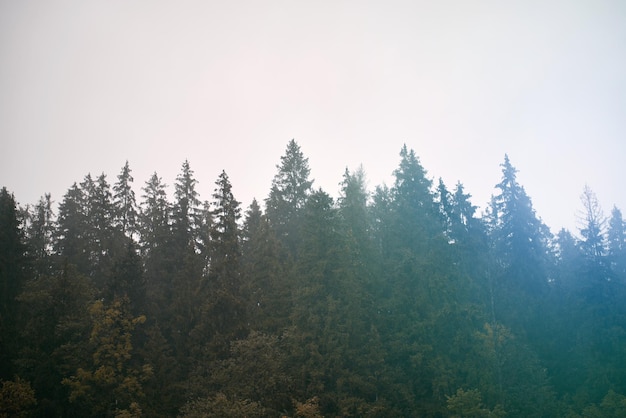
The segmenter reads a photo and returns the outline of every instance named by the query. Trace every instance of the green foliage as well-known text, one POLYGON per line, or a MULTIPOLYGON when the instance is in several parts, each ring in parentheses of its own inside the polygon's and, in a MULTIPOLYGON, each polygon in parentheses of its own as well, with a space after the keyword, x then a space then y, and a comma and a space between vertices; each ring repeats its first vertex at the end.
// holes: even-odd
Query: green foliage
POLYGON ((267 217, 278 238, 285 244, 284 248, 289 251, 296 251, 299 233, 299 218, 310 193, 313 181, 309 179, 310 171, 308 159, 304 157, 299 145, 293 139, 288 143, 285 153, 281 158, 281 164, 277 166, 278 172, 273 179, 269 195, 265 202, 267 217))
POLYGON ((516 287, 520 290, 532 295, 538 296, 545 292, 548 282, 548 276, 547 269, 549 261, 548 242, 550 238, 549 230, 536 215, 530 198, 523 187, 517 181, 516 175, 517 171, 512 165, 506 154, 502 166, 502 181, 495 186, 499 189, 499 194, 493 197, 493 210, 491 214, 490 225, 495 257, 503 266, 503 280, 511 281, 506 287, 511 288, 516 287))
POLYGON ((16 345, 17 330, 16 325, 19 313, 16 298, 22 290, 26 277, 28 264, 26 256, 27 248, 24 244, 23 234, 20 225, 16 204, 13 195, 9 194, 6 188, 1 188, 0 193, 0 378, 10 378, 13 372, 11 363, 18 349, 16 345))
POLYGON ((27 210, 26 217, 26 225, 25 229, 29 254, 33 264, 35 275, 39 275, 50 274, 52 269, 52 262, 51 258, 53 245, 53 236, 55 229, 51 195, 46 193, 32 209, 27 210))
POLYGON ((620 209, 614 207, 611 212, 611 216, 609 220, 609 224, 607 237, 608 243, 608 254, 611 265, 611 269, 616 280, 626 284, 626 227, 620 209))
POLYGON ((122 233, 131 238, 137 233, 137 220, 138 216, 134 190, 132 188, 132 183, 134 180, 132 176, 128 161, 127 160, 118 177, 118 180, 113 188, 114 193, 115 219, 116 226, 122 233))
POLYGON ((441 180, 435 186, 414 151, 403 145, 391 187, 381 185, 368 192, 363 169, 344 172, 337 200, 321 189, 313 190, 308 161, 293 139, 281 160, 263 211, 255 199, 241 221, 241 210, 226 172, 219 174, 211 200, 202 202, 188 160, 174 182, 173 203, 168 202, 165 183, 155 174, 144 184, 141 204, 137 210, 128 162, 111 190, 104 174, 94 179, 89 174, 64 195, 55 220, 50 195, 18 213, 13 197, 4 188, 0 194, 0 367, 4 381, 0 406, 4 415, 155 417, 264 416, 275 417, 601 417, 626 416, 626 339, 625 230, 621 212, 615 207, 606 228, 594 194, 585 189, 580 237, 563 230, 554 238, 538 217, 507 155, 488 212, 481 217, 460 181, 452 190, 441 180))

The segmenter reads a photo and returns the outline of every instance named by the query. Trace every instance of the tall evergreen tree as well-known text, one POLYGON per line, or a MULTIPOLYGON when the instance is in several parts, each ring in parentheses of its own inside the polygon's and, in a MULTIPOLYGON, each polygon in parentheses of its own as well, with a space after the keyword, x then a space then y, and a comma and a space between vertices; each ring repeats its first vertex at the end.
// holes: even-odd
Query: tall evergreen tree
POLYGON ((452 206, 452 196, 450 192, 445 184, 441 178, 439 179, 436 191, 436 196, 437 202, 439 206, 439 213, 442 219, 444 230, 444 232, 449 239, 453 241, 451 230, 454 216, 452 206))
POLYGON ((594 285, 610 280, 610 273, 606 237, 606 219, 603 213, 595 193, 586 185, 580 198, 583 208, 580 220, 581 224, 579 231, 582 238, 580 244, 585 260, 585 272, 589 285, 598 288, 594 285))
POLYGON ((610 260, 612 273, 616 279, 626 284, 626 229, 621 210, 614 206, 611 212, 611 216, 609 221, 608 234, 608 255, 610 260))
POLYGON ((292 139, 288 144, 285 154, 281 158, 281 164, 277 166, 278 172, 274 177, 269 195, 266 201, 266 213, 269 221, 280 240, 284 243, 286 248, 295 251, 299 232, 299 218, 310 192, 313 181, 309 179, 310 171, 308 159, 304 157, 299 145, 292 139))
POLYGON ((155 313, 164 336, 170 343, 177 361, 180 376, 186 376, 191 361, 190 354, 190 334, 199 318, 199 297, 198 290, 205 267, 200 240, 201 232, 201 203, 196 189, 197 181, 188 161, 185 161, 176 179, 171 217, 171 232, 164 248, 164 260, 158 261, 160 267, 156 284, 156 293, 162 301, 161 306, 154 306, 161 311, 155 313))
POLYGON ((124 235, 133 238, 137 232, 137 218, 138 218, 135 194, 132 188, 132 184, 134 180, 132 176, 128 161, 125 164, 117 178, 118 180, 113 187, 114 194, 113 197, 115 208, 115 221, 116 227, 120 229, 124 235))
POLYGON ((288 319, 292 304, 291 292, 293 283, 280 257, 281 251, 280 244, 257 202, 254 199, 246 213, 242 233, 242 282, 243 292, 247 300, 248 316, 251 325, 251 329, 259 331, 277 333, 288 325, 288 319))
POLYGON ((415 153, 413 149, 409 150, 405 144, 400 151, 400 165, 394 172, 394 185, 391 191, 393 199, 393 225, 395 236, 395 243, 401 248, 410 249, 419 253, 427 251, 430 240, 438 235, 442 235, 443 229, 431 189, 432 181, 426 177, 426 172, 415 153))
MULTIPOLYGON (((143 189, 142 201, 139 219, 139 228, 141 237, 142 247, 144 254, 156 252, 165 246, 170 234, 169 230, 170 226, 170 205, 167 199, 166 186, 156 172, 155 172, 146 183, 143 189)), ((156 257, 163 256, 163 254, 155 255, 156 257)))
POLYGON ((377 186, 372 196, 372 203, 369 209, 369 214, 372 226, 372 238, 374 242, 374 248, 381 260, 385 260, 389 258, 391 248, 393 239, 393 234, 390 228, 392 208, 392 198, 390 189, 385 185, 377 186))
POLYGON ((569 230, 561 229, 556 237, 556 269, 557 273, 556 280, 556 287, 562 291, 568 293, 579 290, 584 284, 581 276, 583 256, 581 249, 576 239, 569 230))
POLYGON ((21 291, 27 276, 26 248, 23 235, 18 218, 18 212, 14 198, 4 186, 0 191, 0 379, 12 379, 13 363, 18 348, 17 343, 17 335, 18 305, 16 298, 21 291))
POLYGON ((368 204, 369 196, 366 189, 365 174, 363 168, 359 167, 355 172, 349 172, 347 167, 343 177, 343 181, 340 183, 341 191, 338 203, 341 217, 345 225, 348 230, 348 234, 354 239, 356 244, 364 247, 360 250, 364 250, 370 240, 369 236, 370 230, 368 211, 368 204))
POLYGON ((258 232, 261 226, 263 217, 264 216, 260 206, 254 197, 248 209, 245 213, 245 217, 242 231, 241 232, 242 252, 246 253, 247 248, 253 238, 258 232))
POLYGON ((451 233, 456 240, 462 240, 465 238, 478 237, 479 241, 486 231, 482 222, 476 216, 476 207, 470 201, 471 195, 465 192, 463 184, 458 182, 452 195, 451 211, 452 215, 451 218, 452 222, 451 229, 451 233))
POLYGON ((105 291, 105 300, 108 302, 118 299, 125 298, 128 300, 129 308, 134 315, 145 314, 145 294, 146 292, 145 281, 141 259, 136 249, 136 244, 132 241, 128 241, 126 251, 115 259, 113 265, 110 279, 107 284, 105 291))
POLYGON ((197 181, 194 177, 194 173, 190 166, 188 160, 185 160, 174 185, 175 189, 174 193, 175 201, 172 210, 172 224, 174 244, 178 251, 186 252, 188 248, 197 249, 199 237, 200 219, 201 210, 200 205, 199 195, 196 189, 197 181))
POLYGON ((238 282, 239 262, 241 254, 240 241, 240 234, 238 222, 241 217, 240 203, 234 197, 232 191, 232 186, 226 173, 223 170, 216 182, 217 187, 213 195, 213 207, 212 216, 214 220, 211 230, 211 240, 213 247, 209 272, 210 279, 213 278, 217 280, 226 282, 231 281, 235 284, 238 282))
POLYGON ((60 203, 54 240, 55 251, 61 258, 71 264, 75 265, 80 273, 87 275, 90 273, 90 243, 91 237, 88 226, 88 216, 86 198, 82 188, 74 183, 66 193, 60 203))
POLYGON ((28 214, 28 225, 26 229, 27 240, 28 246, 37 276, 50 273, 52 266, 52 262, 51 257, 53 249, 53 235, 55 230, 54 215, 52 208, 51 194, 45 194, 28 214))
POLYGON ((549 230, 536 215, 529 197, 523 187, 517 181, 516 170, 510 162, 507 154, 502 165, 502 180, 495 186, 500 191, 494 198, 494 209, 491 234, 495 250, 495 255, 504 269, 504 276, 509 283, 515 287, 524 291, 537 294, 545 290, 548 283, 548 241, 550 237, 549 230))
POLYGON ((114 260, 118 255, 123 253, 125 241, 122 237, 121 233, 114 228, 115 210, 111 188, 106 179, 106 175, 103 172, 97 179, 93 186, 90 185, 85 191, 87 193, 88 221, 89 229, 91 233, 91 242, 92 246, 91 251, 92 275, 98 288, 103 289, 109 279, 114 260))
POLYGON ((233 197, 231 181, 223 170, 216 182, 216 188, 213 194, 213 204, 212 216, 214 220, 210 231, 211 241, 210 262, 208 276, 203 287, 201 305, 201 319, 196 326, 194 338, 200 345, 208 344, 218 356, 224 356, 228 351, 230 340, 244 336, 246 322, 245 317, 246 309, 244 299, 241 293, 240 260, 241 256, 240 241, 240 234, 238 222, 241 216, 239 207, 240 203, 233 197))

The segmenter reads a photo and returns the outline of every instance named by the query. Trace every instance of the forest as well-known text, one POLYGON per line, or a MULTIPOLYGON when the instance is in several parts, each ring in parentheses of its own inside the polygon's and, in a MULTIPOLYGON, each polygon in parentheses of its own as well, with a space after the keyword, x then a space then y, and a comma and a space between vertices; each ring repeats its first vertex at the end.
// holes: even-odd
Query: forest
POLYGON ((579 230, 551 232, 536 212, 507 155, 502 162, 500 180, 484 213, 478 213, 461 181, 452 187, 430 177, 413 149, 402 147, 392 183, 368 190, 364 168, 344 171, 337 199, 314 185, 308 162, 296 140, 290 140, 280 159, 266 199, 243 208, 234 196, 228 175, 223 170, 203 200, 190 163, 185 160, 170 192, 156 172, 138 189, 127 161, 113 182, 105 175, 87 176, 70 186, 57 205, 47 193, 36 204, 21 206, 6 187, 0 191, 0 417, 569 417, 626 417, 626 238, 621 210, 614 206, 607 217, 590 187, 582 188, 579 230))

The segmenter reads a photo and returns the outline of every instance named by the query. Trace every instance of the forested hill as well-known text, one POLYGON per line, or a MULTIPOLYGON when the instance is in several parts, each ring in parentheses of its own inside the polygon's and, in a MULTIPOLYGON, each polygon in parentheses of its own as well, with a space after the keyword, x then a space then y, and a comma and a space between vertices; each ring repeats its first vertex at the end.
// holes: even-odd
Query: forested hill
POLYGON ((623 217, 617 207, 605 218, 591 189, 584 189, 581 202, 582 219, 579 232, 561 231, 554 237, 536 213, 507 156, 501 165, 502 175, 486 213, 478 214, 461 182, 451 187, 429 178, 414 151, 403 146, 392 185, 366 190, 363 170, 345 171, 338 200, 313 185, 307 159, 292 139, 279 163, 267 199, 243 208, 233 195, 228 175, 223 171, 205 202, 191 167, 185 161, 169 196, 164 182, 156 173, 136 189, 128 162, 112 184, 104 174, 72 184, 56 208, 47 194, 35 206, 19 207, 9 190, 0 191, 0 416, 83 417, 622 417, 626 415, 626 247, 623 217))

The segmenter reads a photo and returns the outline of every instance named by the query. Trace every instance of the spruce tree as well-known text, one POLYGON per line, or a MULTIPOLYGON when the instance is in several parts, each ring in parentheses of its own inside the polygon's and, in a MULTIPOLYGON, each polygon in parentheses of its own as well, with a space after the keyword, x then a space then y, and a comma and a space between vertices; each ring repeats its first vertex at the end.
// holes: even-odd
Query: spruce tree
POLYGON ((607 244, 606 239, 606 220, 596 196, 589 186, 585 186, 582 194, 580 198, 583 207, 580 219, 580 225, 579 230, 581 237, 580 245, 585 261, 585 273, 589 286, 596 289, 604 282, 610 280, 610 275, 607 244))
POLYGON ((16 298, 21 291, 27 276, 27 263, 26 254, 27 248, 24 243, 24 239, 18 218, 18 212, 14 198, 4 186, 0 191, 0 379, 13 379, 13 362, 18 351, 17 338, 18 303, 16 298))
POLYGON ((200 223, 201 205, 196 187, 198 183, 194 176, 194 172, 190 167, 189 161, 185 160, 174 185, 175 190, 174 193, 175 200, 172 210, 172 227, 174 243, 176 249, 181 255, 189 249, 196 250, 198 244, 200 223))
POLYGON ((612 274, 619 282, 626 284, 626 229, 621 210, 614 206, 611 212, 611 216, 609 221, 608 234, 608 254, 611 265, 612 274))
POLYGON ((408 149, 405 144, 400 152, 400 162, 398 167, 394 172, 394 185, 391 191, 393 200, 392 213, 393 217, 392 224, 395 235, 395 243, 399 248, 410 249, 419 253, 427 251, 430 241, 436 237, 442 235, 443 229, 431 189, 432 183, 414 151, 408 149))
POLYGON ((264 332, 276 333, 288 326, 288 320, 292 305, 291 293, 293 285, 293 281, 281 259, 281 246, 265 215, 261 211, 259 206, 254 199, 245 217, 242 233, 242 288, 247 301, 247 315, 251 324, 251 329, 264 332))
POLYGON ((208 275, 202 280, 201 297, 198 301, 200 319, 197 323, 192 333, 193 344, 198 355, 207 360, 223 357, 227 354, 230 341, 246 335, 246 305, 241 291, 240 262, 241 255, 239 226, 240 212, 239 203, 233 196, 231 183, 226 172, 222 171, 217 181, 212 203, 213 209, 211 213, 214 220, 210 232, 211 240, 210 261, 208 275), (198 349, 210 347, 211 354, 206 359, 198 349))
POLYGON ((273 179, 270 192, 266 202, 266 213, 271 226, 276 232, 277 237, 284 243, 286 248, 293 254, 296 250, 299 237, 300 220, 301 214, 310 192, 313 181, 309 179, 310 171, 308 159, 304 157, 299 145, 292 139, 288 144, 285 153, 281 158, 281 164, 277 166, 278 172, 273 179))
POLYGON ((241 216, 240 204, 234 197, 232 191, 232 186, 225 171, 222 171, 216 183, 217 187, 213 195, 213 207, 212 216, 213 222, 210 235, 212 244, 211 261, 209 271, 209 278, 225 282, 232 281, 234 285, 238 285, 239 266, 239 262, 241 254, 240 241, 240 233, 238 223, 241 216))
POLYGON ((74 183, 66 193, 61 203, 60 202, 54 241, 55 252, 60 256, 61 260, 65 260, 69 263, 75 265, 80 273, 87 275, 90 273, 90 246, 91 236, 88 226, 88 214, 87 210, 86 197, 81 187, 74 183))
POLYGON ((550 238, 550 232, 543 222, 537 217, 530 198, 523 187, 517 182, 516 171, 506 154, 502 166, 502 179, 495 187, 500 191, 494 198, 494 213, 492 213, 491 237, 493 241, 495 256, 504 268, 503 279, 509 283, 504 286, 510 286, 536 295, 545 291, 548 283, 548 242, 550 238))
POLYGON ((114 194, 113 197, 115 208, 115 221, 116 227, 120 229, 122 233, 130 238, 134 238, 137 232, 137 221, 138 215, 135 194, 132 188, 132 184, 134 180, 132 176, 128 161, 125 164, 117 178, 118 180, 113 187, 114 194))
POLYGON ((92 243, 91 253, 92 275, 98 288, 102 290, 106 286, 110 276, 113 265, 113 260, 124 251, 126 239, 123 236, 114 226, 115 216, 115 210, 111 188, 106 179, 106 175, 103 173, 97 178, 93 188, 87 189, 88 222, 92 243))
MULTIPOLYGON (((170 205, 167 199, 166 185, 159 176, 154 172, 143 188, 143 192, 139 218, 139 228, 142 246, 142 251, 144 255, 157 252, 165 246, 170 234, 170 205)), ((156 257, 164 255, 152 254, 156 257)))
POLYGON ((52 207, 51 195, 48 193, 43 196, 28 214, 28 224, 26 230, 27 242, 29 250, 30 256, 33 262, 36 276, 47 274, 51 273, 52 267, 53 236, 55 231, 54 214, 52 207))
POLYGON ((363 168, 359 167, 355 172, 351 172, 346 168, 344 173, 343 180, 340 184, 341 188, 340 196, 338 202, 340 215, 350 237, 354 240, 355 244, 361 247, 360 251, 365 254, 372 248, 367 246, 369 246, 370 240, 369 236, 370 230, 368 211, 368 205, 369 195, 366 189, 365 174, 363 168))

